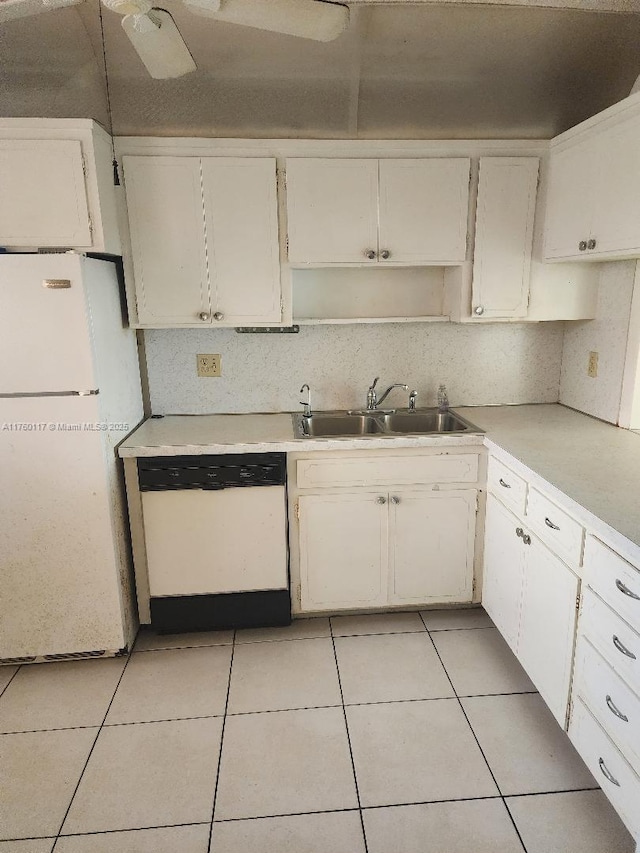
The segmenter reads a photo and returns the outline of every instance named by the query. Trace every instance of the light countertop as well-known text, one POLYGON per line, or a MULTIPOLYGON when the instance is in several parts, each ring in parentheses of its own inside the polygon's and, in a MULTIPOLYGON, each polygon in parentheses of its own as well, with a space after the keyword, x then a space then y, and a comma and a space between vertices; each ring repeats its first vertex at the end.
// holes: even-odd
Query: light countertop
MULTIPOLYGON (((602 522, 634 546, 640 547, 640 434, 618 428, 556 404, 453 408, 487 433, 481 440, 497 455, 504 451, 565 498, 569 498, 569 507, 587 523, 602 522)), ((121 457, 259 452, 302 452, 322 450, 378 449, 447 446, 467 446, 480 443, 478 435, 328 439, 295 439, 291 414, 249 414, 245 415, 178 415, 146 420, 118 449, 121 457)), ((624 553, 625 542, 618 543, 624 553)))

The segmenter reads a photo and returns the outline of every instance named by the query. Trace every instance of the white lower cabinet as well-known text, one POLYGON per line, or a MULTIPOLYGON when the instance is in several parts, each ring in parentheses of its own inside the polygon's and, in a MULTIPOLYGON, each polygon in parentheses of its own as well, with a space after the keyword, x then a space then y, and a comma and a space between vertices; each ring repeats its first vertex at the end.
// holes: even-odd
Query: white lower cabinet
POLYGON ((489 494, 487 502, 483 596, 483 605, 511 647, 561 726, 566 725, 573 656, 579 582, 578 577, 493 496, 489 494))
POLYGON ((358 455, 320 454, 290 464, 291 499, 295 509, 291 531, 292 575, 295 592, 293 606, 301 612, 371 609, 392 606, 472 602, 474 594, 474 563, 478 493, 478 454, 452 454, 450 469, 459 478, 462 470, 473 472, 473 482, 449 483, 448 456, 374 453, 358 455), (409 479, 411 469, 416 485, 392 485, 394 469, 398 480, 409 479), (470 464, 461 467, 460 460, 467 458, 470 464), (334 485, 338 474, 341 486, 334 485))
POLYGON ((390 496, 389 515, 389 549, 390 601, 395 604, 409 603, 458 602, 470 601, 472 597, 473 565, 477 492, 469 489, 457 491, 396 491, 390 496))
POLYGON ((306 495, 299 498, 300 576, 301 607, 308 611, 348 608, 363 608, 379 606, 387 601, 386 560, 388 533, 386 500, 383 505, 373 493, 355 493, 306 495))

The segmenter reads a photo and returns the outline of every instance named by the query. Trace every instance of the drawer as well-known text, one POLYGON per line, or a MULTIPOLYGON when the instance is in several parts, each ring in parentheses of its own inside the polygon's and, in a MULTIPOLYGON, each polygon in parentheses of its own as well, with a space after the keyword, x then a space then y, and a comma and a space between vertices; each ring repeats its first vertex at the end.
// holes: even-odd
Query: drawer
POLYGON ((580 699, 576 699, 569 731, 569 735, 575 747, 632 834, 636 835, 640 830, 640 815, 638 807, 640 800, 640 779, 587 709, 580 699))
POLYGON ((585 571, 585 579, 591 588, 633 627, 640 633, 640 572, 629 563, 594 537, 587 536, 584 559, 585 571))
POLYGON ((310 459, 298 460, 296 468, 297 485, 299 489, 326 487, 416 485, 432 483, 476 483, 478 478, 478 454, 443 454, 428 456, 399 456, 387 455, 377 458, 373 457, 318 459, 310 459))
POLYGON ((488 457, 487 489, 497 497, 506 505, 513 510, 522 518, 525 511, 527 484, 525 480, 511 471, 508 467, 494 457, 488 457))
POLYGON ((640 635, 633 630, 589 589, 586 589, 583 598, 582 611, 579 618, 579 633, 585 636, 634 691, 640 695, 640 635))
POLYGON ((576 652, 576 669, 574 689, 607 733, 612 738, 635 771, 640 773, 640 698, 625 684, 585 637, 580 636, 576 652))
POLYGON ((534 488, 530 486, 528 497, 526 515, 527 521, 549 548, 569 564, 575 566, 581 565, 584 528, 563 510, 534 488))

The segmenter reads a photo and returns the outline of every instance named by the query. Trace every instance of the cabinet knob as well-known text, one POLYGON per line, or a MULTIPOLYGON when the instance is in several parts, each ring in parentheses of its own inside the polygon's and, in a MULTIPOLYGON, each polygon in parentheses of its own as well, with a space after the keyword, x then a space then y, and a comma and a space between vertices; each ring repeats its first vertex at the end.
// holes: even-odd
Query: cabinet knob
POLYGON ((592 238, 588 240, 587 245, 587 250, 591 250, 595 249, 597 244, 596 240, 592 238))
POLYGON ((578 245, 579 251, 585 251, 587 248, 587 241, 580 241, 578 245))
POLYGON ((214 320, 218 321, 222 321, 224 318, 224 314, 220 312, 215 312, 213 315, 214 320))
POLYGON ((401 501, 400 497, 396 496, 392 496, 391 499, 391 503, 397 505, 401 503, 401 501))
POLYGON ((478 316, 480 316, 484 314, 484 307, 481 305, 479 305, 474 308, 474 314, 478 316))
POLYGON ((382 505, 386 504, 386 499, 384 496, 380 496, 376 498, 376 502, 381 505, 382 505))
POLYGON ((380 253, 380 257, 384 260, 388 260, 391 256, 391 252, 387 249, 383 249, 380 253))
POLYGON ((365 249, 364 253, 365 257, 369 259, 370 260, 374 260, 376 256, 376 252, 372 249, 365 249))
POLYGON ((522 538, 524 534, 524 532, 523 528, 519 527, 517 527, 515 531, 517 537, 522 538))
POLYGON ((531 544, 531 536, 528 534, 524 534, 522 537, 523 542, 526 546, 531 544))
POLYGON ((201 312, 197 315, 201 321, 205 322, 209 321, 211 315, 207 312, 201 312))

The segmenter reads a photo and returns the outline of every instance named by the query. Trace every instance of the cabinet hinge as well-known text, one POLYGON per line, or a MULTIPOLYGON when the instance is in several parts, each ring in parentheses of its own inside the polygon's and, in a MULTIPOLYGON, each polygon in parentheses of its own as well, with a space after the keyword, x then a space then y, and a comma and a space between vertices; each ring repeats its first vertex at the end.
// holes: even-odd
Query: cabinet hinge
POLYGON ((296 587, 296 598, 299 605, 301 605, 301 585, 299 582, 296 587))
POLYGON ((86 161, 84 153, 83 154, 82 152, 81 157, 82 170, 85 177, 87 176, 87 168, 86 161))
POLYGON ((93 241, 94 232, 94 228, 92 220, 92 219, 89 215, 88 222, 88 223, 90 235, 93 241))
POLYGON ((300 508, 299 501, 296 501, 294 507, 294 513, 297 520, 301 519, 300 518, 300 508))
POLYGON ((284 298, 281 297, 280 302, 280 308, 281 320, 283 320, 284 316, 285 309, 284 298))
POLYGON ((578 594, 576 597, 576 611, 578 612, 580 608, 580 605, 581 597, 579 593, 578 594))
POLYGON ((285 238, 285 247, 287 255, 288 255, 289 251, 289 238, 288 233, 285 238))
POLYGON ((472 597, 475 597, 476 590, 477 586, 477 582, 475 577, 474 576, 472 583, 472 597))

